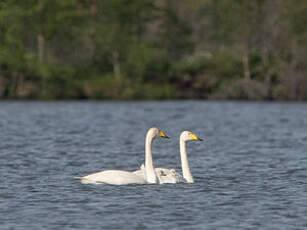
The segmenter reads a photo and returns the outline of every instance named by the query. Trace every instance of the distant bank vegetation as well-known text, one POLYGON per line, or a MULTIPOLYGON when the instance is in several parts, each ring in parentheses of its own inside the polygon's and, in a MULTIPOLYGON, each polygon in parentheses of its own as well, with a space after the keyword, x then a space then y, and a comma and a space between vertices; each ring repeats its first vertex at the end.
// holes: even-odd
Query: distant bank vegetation
POLYGON ((307 0, 255 0, 251 1, 237 0, 157 0, 29 0, 25 1, 11 0, 2 0, 0 4, 0 99, 117 99, 121 100, 164 99, 239 99, 262 100, 307 100, 307 0))

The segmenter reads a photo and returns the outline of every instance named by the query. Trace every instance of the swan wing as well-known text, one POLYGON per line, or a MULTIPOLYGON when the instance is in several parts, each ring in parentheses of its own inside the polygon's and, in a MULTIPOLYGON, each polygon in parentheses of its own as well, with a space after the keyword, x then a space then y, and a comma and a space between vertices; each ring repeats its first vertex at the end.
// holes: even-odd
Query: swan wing
POLYGON ((140 167, 140 169, 132 172, 134 174, 144 178, 145 180, 146 176, 146 173, 144 164, 143 163, 140 167))
POLYGON ((144 177, 138 175, 128 171, 116 170, 107 170, 95 173, 94 173, 80 178, 82 183, 87 184, 106 184, 117 185, 138 184, 146 184, 146 181, 144 177))

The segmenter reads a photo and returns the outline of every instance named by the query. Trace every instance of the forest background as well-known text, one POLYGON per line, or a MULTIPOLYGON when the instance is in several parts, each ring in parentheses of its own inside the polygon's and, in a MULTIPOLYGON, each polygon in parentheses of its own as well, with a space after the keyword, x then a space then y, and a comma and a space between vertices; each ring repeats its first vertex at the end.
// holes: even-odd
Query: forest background
POLYGON ((58 100, 65 99, 101 99, 134 100, 188 99, 233 99, 256 100, 307 100, 307 0, 157 0, 0 0, 0 99, 58 100))

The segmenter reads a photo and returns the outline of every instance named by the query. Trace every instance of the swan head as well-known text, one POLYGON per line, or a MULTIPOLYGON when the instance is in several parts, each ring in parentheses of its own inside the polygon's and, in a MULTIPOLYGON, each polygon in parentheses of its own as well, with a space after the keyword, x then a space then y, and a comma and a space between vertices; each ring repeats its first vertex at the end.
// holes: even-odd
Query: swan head
POLYGON ((149 136, 153 138, 157 137, 168 138, 169 138, 164 132, 155 127, 153 127, 149 129, 147 133, 147 136, 149 136))
POLYGON ((196 135, 190 131, 183 131, 180 136, 180 140, 187 141, 201 141, 203 140, 196 135))

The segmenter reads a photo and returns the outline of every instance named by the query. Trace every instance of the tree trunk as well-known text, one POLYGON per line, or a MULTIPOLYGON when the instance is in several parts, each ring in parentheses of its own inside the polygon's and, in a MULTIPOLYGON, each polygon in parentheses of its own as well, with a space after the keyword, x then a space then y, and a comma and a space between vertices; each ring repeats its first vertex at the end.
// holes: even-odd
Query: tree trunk
POLYGON ((44 48, 45 46, 45 39, 43 35, 41 34, 40 33, 37 37, 38 43, 38 57, 40 62, 42 62, 44 60, 45 52, 44 48))
POLYGON ((119 58, 119 53, 117 51, 113 51, 112 53, 112 57, 113 71, 116 78, 116 79, 120 79, 121 77, 120 65, 119 58))
MULTIPOLYGON (((42 31, 40 31, 37 37, 38 47, 38 57, 40 62, 42 62, 44 60, 45 52, 45 38, 41 32, 42 31)), ((39 17, 42 17, 42 11, 44 3, 44 0, 39 0, 38 3, 38 11, 39 17)))
POLYGON ((94 15, 96 15, 98 11, 98 4, 97 0, 92 0, 91 4, 91 8, 90 11, 91 9, 91 14, 94 15))
POLYGON ((297 67, 298 63, 297 58, 297 50, 298 48, 297 41, 296 39, 292 39, 291 44, 291 54, 292 56, 289 68, 290 68, 290 74, 287 75, 287 78, 290 79, 290 96, 292 100, 294 100, 298 98, 298 90, 299 84, 300 82, 298 78, 299 74, 297 74, 297 67))
POLYGON ((267 89, 267 96, 270 100, 272 97, 272 79, 271 74, 272 76, 272 70, 269 65, 269 55, 268 48, 265 46, 263 46, 262 49, 262 68, 264 72, 264 83, 267 89))
POLYGON ((251 76, 250 78, 250 74, 249 61, 248 54, 246 53, 244 53, 242 59, 243 65, 244 75, 244 79, 246 80, 250 80, 251 76))

